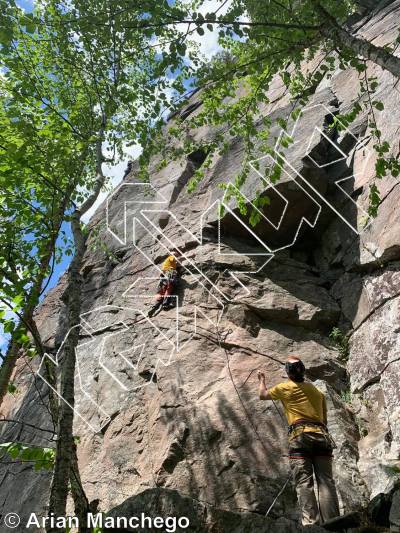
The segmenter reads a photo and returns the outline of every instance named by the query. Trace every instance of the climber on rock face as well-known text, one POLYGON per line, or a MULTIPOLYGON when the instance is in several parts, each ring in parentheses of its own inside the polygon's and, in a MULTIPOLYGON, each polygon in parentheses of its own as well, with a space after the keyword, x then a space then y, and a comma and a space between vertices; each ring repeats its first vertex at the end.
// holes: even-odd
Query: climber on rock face
POLYGON ((149 317, 153 316, 156 311, 161 307, 164 309, 169 309, 174 307, 174 301, 173 294, 177 286, 179 280, 180 266, 177 259, 182 255, 178 248, 174 248, 164 261, 161 267, 161 272, 158 285, 158 291, 156 295, 156 303, 150 310, 148 313, 149 317))
POLYGON ((316 388, 313 384, 304 382, 305 365, 298 357, 292 356, 286 360, 285 369, 289 379, 267 390, 264 372, 258 372, 259 386, 259 396, 261 400, 278 400, 282 402, 289 426, 289 458, 302 515, 302 525, 308 525, 322 523, 339 515, 339 507, 335 484, 332 473, 332 453, 335 445, 327 430, 327 411, 325 395, 316 388), (317 486, 314 487, 313 475, 317 486))

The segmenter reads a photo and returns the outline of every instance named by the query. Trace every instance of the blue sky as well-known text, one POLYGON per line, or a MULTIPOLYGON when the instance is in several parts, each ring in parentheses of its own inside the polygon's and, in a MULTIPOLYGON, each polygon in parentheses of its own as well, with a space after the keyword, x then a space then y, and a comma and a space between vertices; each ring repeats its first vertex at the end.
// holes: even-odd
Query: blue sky
MULTIPOLYGON (((105 165, 104 170, 105 174, 109 177, 109 183, 113 189, 121 182, 126 167, 129 160, 135 158, 139 155, 141 150, 140 146, 126 147, 126 157, 115 165, 111 166, 105 165)), ((201 53, 207 58, 211 58, 220 48, 218 44, 218 32, 205 29, 205 35, 201 37, 196 34, 192 36, 199 46, 201 53)), ((66 271, 72 257, 63 255, 62 260, 59 264, 55 266, 54 271, 48 283, 45 293, 56 285, 61 275, 66 271)), ((203 14, 215 11, 221 6, 221 0, 205 0, 204 4, 200 10, 203 14)), ((96 210, 106 197, 109 192, 101 192, 98 199, 94 205, 90 210, 83 218, 83 222, 87 223, 96 210)), ((17 0, 17 4, 27 12, 32 11, 34 5, 33 0, 17 0)), ((8 343, 8 337, 0 328, 0 350, 4 352, 8 343)), ((70 225, 65 223, 62 228, 67 235, 71 236, 70 225)), ((225 11, 229 6, 232 0, 230 0, 218 14, 223 15, 225 11)))
POLYGON ((22 8, 26 11, 28 12, 32 11, 33 7, 33 0, 17 0, 17 5, 22 8))

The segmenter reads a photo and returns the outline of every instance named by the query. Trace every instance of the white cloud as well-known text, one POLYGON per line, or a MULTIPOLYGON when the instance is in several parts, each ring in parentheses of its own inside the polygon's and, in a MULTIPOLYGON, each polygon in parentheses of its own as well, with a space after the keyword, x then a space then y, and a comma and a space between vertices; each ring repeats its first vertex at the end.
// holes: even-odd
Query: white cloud
MULTIPOLYGON (((205 33, 202 37, 195 31, 192 38, 199 46, 200 51, 208 60, 216 53, 222 49, 218 42, 218 27, 215 23, 213 26, 213 31, 209 31, 205 24, 203 27, 205 33)), ((218 11, 217 16, 221 17, 225 15, 231 6, 233 0, 229 0, 222 8, 221 0, 206 0, 199 9, 202 15, 206 15, 208 13, 214 13, 218 11)))
MULTIPOLYGON (((127 147, 124 150, 128 158, 122 160, 115 165, 111 166, 103 164, 103 168, 104 174, 109 178, 108 182, 110 187, 113 189, 121 182, 129 160, 136 159, 142 151, 142 147, 138 145, 127 147)), ((83 223, 88 223, 91 217, 107 196, 110 191, 102 191, 94 204, 85 214, 82 218, 83 223)))

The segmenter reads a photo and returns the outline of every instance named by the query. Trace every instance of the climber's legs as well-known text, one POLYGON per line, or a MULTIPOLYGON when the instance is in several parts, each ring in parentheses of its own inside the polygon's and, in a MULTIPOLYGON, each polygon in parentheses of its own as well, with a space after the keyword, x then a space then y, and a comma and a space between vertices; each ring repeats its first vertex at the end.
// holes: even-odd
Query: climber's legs
POLYGON ((317 524, 319 520, 319 513, 318 506, 314 490, 313 475, 313 460, 309 457, 302 457, 298 454, 299 456, 295 458, 291 456, 290 460, 290 464, 296 488, 297 495, 302 514, 302 525, 308 525, 317 524))
POLYGON ((152 317, 156 312, 162 305, 162 299, 158 300, 157 300, 155 304, 152 306, 148 312, 148 317, 152 317))
POLYGON ((152 308, 149 310, 148 315, 150 317, 154 315, 161 307, 164 309, 168 309, 174 306, 174 300, 172 296, 176 288, 178 279, 176 274, 167 274, 163 273, 160 277, 158 292, 156 296, 156 301, 152 308))
POLYGON ((174 307, 175 302, 175 298, 173 298, 173 295, 177 286, 178 282, 178 277, 176 272, 173 272, 169 274, 167 283, 164 295, 163 308, 167 309, 173 307, 174 307))
POLYGON ((172 281, 168 281, 164 295, 163 306, 163 308, 167 308, 172 306, 173 302, 171 296, 173 292, 174 288, 174 284, 172 281))
POLYGON ((163 304, 167 283, 163 276, 160 276, 159 286, 158 288, 158 292, 155 297, 156 301, 149 311, 147 316, 151 317, 160 309, 163 304))
POLYGON ((309 432, 303 432, 290 442, 289 456, 299 502, 302 512, 302 525, 308 525, 326 521, 339 515, 339 505, 332 470, 332 447, 325 434, 309 432), (313 473, 316 479, 316 485, 314 491, 313 473))
POLYGON ((317 487, 320 513, 320 519, 322 523, 332 518, 339 516, 339 506, 337 494, 332 472, 332 458, 324 456, 317 456, 313 458, 314 471, 318 488, 317 487))

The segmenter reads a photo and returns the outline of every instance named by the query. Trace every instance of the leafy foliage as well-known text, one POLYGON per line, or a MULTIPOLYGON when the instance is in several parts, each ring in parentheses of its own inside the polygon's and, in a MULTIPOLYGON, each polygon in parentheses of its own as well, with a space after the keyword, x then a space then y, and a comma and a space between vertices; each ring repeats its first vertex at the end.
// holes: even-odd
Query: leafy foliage
MULTIPOLYGON (((245 150, 241 168, 234 180, 235 189, 241 189, 250 171, 249 163, 266 154, 272 154, 272 148, 278 139, 271 136, 273 124, 266 114, 270 102, 272 83, 280 78, 292 102, 292 110, 280 125, 287 132, 322 80, 330 78, 336 69, 353 69, 359 76, 359 95, 352 110, 345 115, 338 116, 332 127, 350 126, 362 112, 369 116, 369 132, 374 140, 373 147, 376 152, 376 179, 381 178, 389 173, 396 177, 399 173, 399 162, 389 141, 382 139, 375 115, 383 110, 383 104, 374 94, 378 92, 379 82, 367 73, 366 57, 362 57, 360 42, 355 42, 345 26, 346 20, 356 11, 356 2, 345 0, 336 1, 333 11, 331 2, 308 0, 300 2, 270 0, 267 5, 257 0, 234 0, 225 16, 206 14, 203 22, 218 29, 220 46, 225 50, 196 72, 196 85, 201 88, 202 109, 192 116, 183 120, 177 119, 164 138, 170 148, 164 148, 163 161, 190 153, 200 145, 209 154, 205 165, 197 171, 189 185, 189 190, 193 190, 205 175, 214 156, 224 153, 239 139, 243 141, 245 150), (213 133, 211 139, 193 142, 193 130, 211 125, 213 133), (180 141, 177 148, 176 137, 180 141)), ((377 186, 373 183, 370 194, 370 214, 375 217, 380 200, 377 186)), ((266 169, 265 178, 274 184, 279 179, 281 170, 279 162, 271 169, 266 169)), ((289 135, 282 135, 278 150, 287 148, 293 141, 289 135)), ((395 51, 394 43, 377 51, 377 55, 395 51)), ((250 223, 257 224, 259 217, 256 210, 250 216, 250 223)), ((235 196, 240 208, 240 196, 232 190, 226 192, 235 196)))
POLYGON ((399 483, 400 481, 400 464, 392 464, 394 465, 388 464, 384 464, 386 465, 382 465, 383 468, 388 475, 397 479, 397 483, 399 483))
POLYGON ((92 228, 90 235, 90 241, 88 244, 88 248, 94 252, 98 251, 102 252, 107 259, 113 263, 119 263, 118 257, 113 251, 106 243, 103 237, 103 233, 105 230, 105 223, 101 223, 92 228))
POLYGON ((145 0, 138 5, 124 0, 74 1, 38 0, 32 13, 26 13, 12 0, 0 0, 0 210, 2 247, 0 253, 0 321, 4 329, 25 352, 30 348, 29 332, 33 335, 32 320, 33 312, 56 264, 66 255, 73 255, 73 248, 61 228, 70 222, 72 212, 82 206, 96 186, 104 164, 115 164, 124 154, 124 147, 129 143, 143 145, 140 178, 147 179, 146 166, 151 152, 146 146, 153 131, 159 131, 164 121, 165 109, 175 107, 171 99, 185 92, 184 79, 191 77, 193 66, 198 62, 195 50, 190 52, 191 65, 187 65, 187 36, 183 30, 171 26, 170 21, 185 16, 192 3, 177 1, 171 7, 167 1, 156 2, 145 0))
POLYGON ((1 459, 7 456, 16 461, 23 462, 32 463, 35 470, 39 470, 44 469, 49 470, 53 468, 55 454, 54 449, 50 448, 25 445, 21 443, 11 442, 0 444, 0 449, 1 459))
MULTIPOLYGON (((185 92, 183 80, 191 76, 192 66, 187 65, 185 33, 171 26, 170 21, 183 16, 192 3, 143 0, 139 3, 110 0, 36 0, 33 13, 25 13, 12 1, 0 0, 0 93, 1 155, 0 176, 2 235, 4 246, 0 260, 3 275, 0 290, 0 299, 19 319, 3 314, 4 326, 12 335, 11 349, 15 359, 21 348, 27 350, 30 342, 27 330, 32 334, 39 351, 43 352, 33 313, 54 264, 60 257, 59 243, 63 244, 62 225, 71 222, 74 234, 73 264, 79 271, 84 238, 79 219, 93 204, 101 190, 107 184, 103 170, 103 164, 114 164, 124 155, 124 146, 129 142, 143 146, 139 178, 147 179, 146 168, 151 152, 146 146, 153 131, 159 131, 164 121, 165 107, 175 107, 170 98, 185 92)), ((30 462, 37 468, 54 468, 50 507, 53 511, 54 501, 53 493, 58 493, 59 515, 65 505, 73 454, 72 423, 64 403, 52 410, 52 415, 58 417, 59 431, 56 459, 53 450, 35 448, 19 443, 8 443, 4 451, 14 459, 30 462)), ((74 365, 63 364, 60 380, 62 384, 74 378, 74 365)), ((195 53, 191 52, 192 64, 196 63, 195 53)), ((68 289, 70 296, 72 283, 70 275, 68 289)), ((68 299, 67 312, 70 321, 70 308, 68 299)), ((3 389, 7 376, 1 381, 3 389)))
MULTIPOLYGON (((245 154, 233 187, 225 187, 226 198, 235 197, 242 214, 247 214, 252 225, 260 221, 260 210, 269 204, 261 185, 256 193, 255 208, 249 215, 242 191, 251 163, 258 155, 271 153, 276 140, 270 137, 273 124, 265 112, 271 102, 271 87, 274 80, 281 79, 292 104, 291 113, 277 124, 287 132, 321 81, 330 78, 336 68, 353 68, 359 77, 360 89, 358 100, 346 115, 338 116, 333 127, 349 126, 363 112, 367 112, 377 158, 375 176, 398 175, 400 168, 389 141, 383 139, 375 116, 385 108, 377 96, 378 81, 367 74, 366 64, 359 51, 343 40, 339 31, 354 10, 354 3, 347 0, 335 2, 334 18, 330 1, 271 0, 267 6, 258 0, 234 0, 225 15, 201 12, 202 0, 187 1, 143 0, 139 3, 122 0, 36 0, 33 13, 26 13, 12 0, 0 0, 0 237, 2 244, 0 255, 0 300, 3 306, 0 316, 4 329, 24 351, 31 349, 28 333, 34 334, 33 313, 55 264, 61 257, 61 247, 67 243, 67 254, 75 252, 65 237, 60 239, 62 225, 71 221, 106 184, 102 168, 105 163, 114 164, 122 157, 127 143, 139 144, 144 148, 139 160, 138 178, 148 180, 150 159, 157 152, 160 169, 172 157, 180 157, 201 148, 207 155, 202 167, 196 171, 189 185, 190 190, 196 187, 218 154, 224 154, 238 138, 244 142, 245 154), (187 118, 178 118, 164 130, 166 110, 174 112, 185 103, 185 91, 194 86, 201 88, 202 108, 187 118), (205 36, 205 29, 218 31, 220 44, 225 50, 210 62, 202 61, 190 36, 205 36), (212 126, 213 136, 199 141, 192 135, 194 129, 212 126)), ((27 447, 18 443, 1 445, 11 457, 48 465, 53 461, 52 450, 27 447)), ((347 338, 336 327, 331 336, 345 360, 348 356, 347 338)), ((374 183, 370 190, 371 214, 375 214, 380 201, 378 188, 374 183)), ((277 163, 266 176, 273 183, 280 179, 281 168, 277 163)), ((287 133, 279 138, 282 151, 294 142, 287 133)))
POLYGON ((329 335, 330 338, 334 343, 339 352, 340 359, 345 362, 349 359, 349 339, 338 327, 334 327, 329 335))
POLYGON ((9 382, 8 385, 8 392, 11 394, 15 394, 17 392, 17 388, 15 384, 13 382, 9 382))
POLYGON ((352 395, 350 390, 343 390, 345 391, 341 391, 340 396, 343 402, 349 404, 351 404, 352 400, 352 395))

